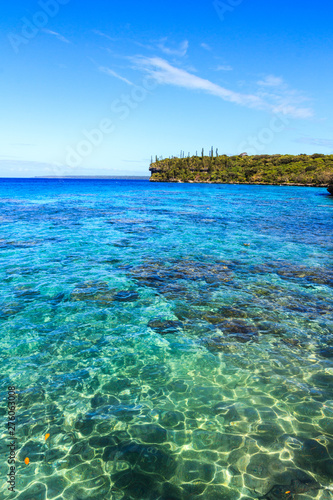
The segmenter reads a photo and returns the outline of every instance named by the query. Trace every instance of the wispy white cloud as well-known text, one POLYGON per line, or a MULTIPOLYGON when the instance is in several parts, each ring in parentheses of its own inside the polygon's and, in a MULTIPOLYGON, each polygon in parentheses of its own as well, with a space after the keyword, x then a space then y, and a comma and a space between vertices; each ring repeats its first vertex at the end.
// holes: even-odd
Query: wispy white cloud
POLYGON ((270 93, 258 92, 250 94, 242 93, 227 89, 206 79, 197 76, 183 69, 174 66, 164 59, 157 57, 149 57, 139 56, 132 59, 138 69, 146 72, 161 84, 171 85, 188 89, 202 91, 216 96, 226 101, 251 108, 260 109, 291 116, 295 118, 308 118, 312 116, 312 111, 308 108, 299 107, 294 103, 301 100, 295 91, 291 91, 276 93, 270 93))
POLYGON ((259 86, 270 87, 279 87, 283 85, 284 85, 284 81, 281 77, 277 77, 273 75, 267 75, 265 78, 257 82, 259 86))
POLYGON ((272 104, 277 113, 281 113, 299 118, 309 118, 313 116, 313 112, 311 108, 307 107, 303 107, 303 103, 310 100, 299 91, 291 88, 285 81, 283 78, 272 75, 267 75, 265 78, 257 82, 259 89, 257 93, 262 99, 272 104))
POLYGON ((137 57, 134 60, 138 67, 147 72, 161 84, 167 84, 190 89, 198 90, 202 90, 222 98, 225 100, 251 106, 257 106, 261 104, 261 99, 254 95, 247 95, 228 90, 210 81, 192 74, 184 70, 171 65, 166 60, 156 57, 151 58, 145 57, 137 57))
POLYGON ((55 36, 61 41, 65 43, 72 43, 69 40, 60 34, 56 32, 47 29, 43 29, 43 32, 50 35, 55 36))
POLYGON ((135 40, 134 42, 136 45, 148 50, 154 50, 156 49, 155 45, 150 44, 146 44, 135 40))
POLYGON ((204 42, 199 45, 204 49, 208 51, 211 51, 212 49, 209 44, 208 44, 204 42))
POLYGON ((169 48, 171 47, 166 46, 167 38, 164 38, 160 40, 160 41, 157 45, 158 48, 164 53, 168 55, 172 55, 180 57, 184 57, 186 55, 189 45, 189 41, 185 40, 177 47, 169 48))
POLYGON ((112 76, 122 81, 123 81, 129 85, 133 86, 134 84, 126 78, 118 74, 118 73, 111 69, 106 67, 100 66, 99 69, 102 72, 110 76, 112 76))
POLYGON ((296 139, 295 138, 294 142, 300 143, 317 146, 326 147, 332 149, 333 149, 333 140, 327 139, 316 138, 308 137, 304 137, 296 139))
POLYGON ((110 37, 110 36, 98 30, 93 30, 93 34, 94 32, 95 34, 108 39, 109 40, 114 42, 118 40, 117 38, 110 37))
POLYGON ((233 70, 232 66, 228 65, 219 65, 218 67, 217 65, 216 71, 231 71, 233 70))

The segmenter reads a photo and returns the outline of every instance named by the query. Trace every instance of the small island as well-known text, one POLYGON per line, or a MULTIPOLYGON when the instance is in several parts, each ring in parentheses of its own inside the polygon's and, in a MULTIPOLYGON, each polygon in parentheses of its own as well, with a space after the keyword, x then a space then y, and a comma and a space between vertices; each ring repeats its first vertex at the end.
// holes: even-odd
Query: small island
POLYGON ((236 184, 290 185, 328 187, 333 191, 333 155, 316 154, 310 155, 301 154, 297 155, 259 155, 249 156, 245 153, 236 156, 218 155, 217 150, 215 156, 212 149, 209 156, 202 155, 175 157, 160 159, 156 157, 155 162, 151 162, 149 169, 151 173, 150 181, 155 182, 219 183, 236 184))

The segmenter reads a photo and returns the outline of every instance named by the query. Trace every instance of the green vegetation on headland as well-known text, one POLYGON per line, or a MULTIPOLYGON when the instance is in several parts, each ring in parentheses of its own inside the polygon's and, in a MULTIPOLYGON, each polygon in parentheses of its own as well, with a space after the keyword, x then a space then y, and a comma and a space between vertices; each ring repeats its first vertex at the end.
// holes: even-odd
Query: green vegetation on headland
POLYGON ((245 155, 233 156, 220 155, 216 156, 196 156, 180 158, 176 157, 153 161, 149 169, 151 173, 150 181, 161 182, 186 182, 209 183, 253 184, 324 186, 333 185, 333 155, 314 154, 310 155, 261 155, 249 156, 245 155))

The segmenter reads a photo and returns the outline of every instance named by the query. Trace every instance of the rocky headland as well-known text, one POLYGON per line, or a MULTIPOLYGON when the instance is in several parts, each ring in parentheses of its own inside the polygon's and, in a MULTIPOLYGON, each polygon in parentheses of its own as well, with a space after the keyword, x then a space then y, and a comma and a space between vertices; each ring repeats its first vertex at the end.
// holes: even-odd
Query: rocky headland
POLYGON ((328 187, 329 192, 333 192, 333 155, 314 154, 310 155, 261 155, 249 156, 245 155, 233 156, 219 155, 211 156, 190 156, 183 158, 174 157, 158 160, 151 163, 149 169, 151 173, 150 182, 174 182, 207 183, 252 184, 285 185, 314 186, 328 187))

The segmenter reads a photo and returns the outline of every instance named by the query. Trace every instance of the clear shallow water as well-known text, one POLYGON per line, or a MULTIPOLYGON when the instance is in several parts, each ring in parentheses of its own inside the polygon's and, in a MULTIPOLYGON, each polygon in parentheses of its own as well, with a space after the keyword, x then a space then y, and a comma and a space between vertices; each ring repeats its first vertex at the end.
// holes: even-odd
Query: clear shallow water
MULTIPOLYGON (((15 385, 18 391, 17 432, 18 443, 16 493, 8 495, 5 484, 0 491, 0 498, 77 500, 90 499, 155 499, 166 500, 255 498, 268 492, 275 484, 289 485, 290 494, 273 491, 268 499, 293 498, 302 481, 317 481, 327 488, 333 477, 333 276, 332 264, 333 202, 324 189, 289 187, 184 185, 121 181, 0 180, 0 298, 2 419, 6 419, 7 386, 15 385), (51 434, 45 444, 44 434, 51 434)), ((1 474, 6 477, 7 431, 3 432, 1 474)), ((309 490, 299 498, 331 498, 327 491, 309 490)))

